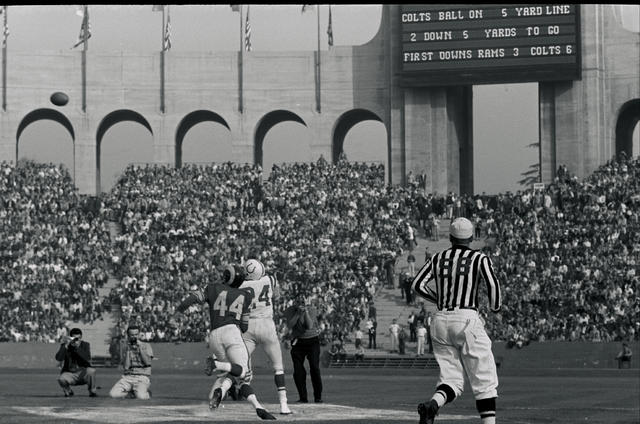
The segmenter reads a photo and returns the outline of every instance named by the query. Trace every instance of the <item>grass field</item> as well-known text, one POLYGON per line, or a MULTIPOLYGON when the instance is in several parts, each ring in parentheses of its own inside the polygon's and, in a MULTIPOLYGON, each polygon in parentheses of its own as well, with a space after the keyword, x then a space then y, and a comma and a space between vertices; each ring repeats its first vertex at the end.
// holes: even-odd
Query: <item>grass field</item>
MULTIPOLYGON (((168 423, 209 422, 230 423, 259 421, 249 403, 226 400, 215 413, 208 410, 206 398, 213 379, 198 372, 155 371, 152 380, 153 398, 149 401, 109 399, 108 392, 120 375, 116 369, 98 369, 99 398, 89 398, 85 386, 75 386, 75 397, 65 399, 56 381, 58 370, 15 370, 1 369, 0 374, 0 423, 168 423)), ((502 372, 499 376, 498 422, 513 424, 538 423, 578 423, 633 424, 640 423, 640 377, 635 370, 607 370, 561 369, 557 370, 526 370, 502 372)), ((262 371, 255 376, 253 384, 260 401, 283 422, 312 423, 418 423, 417 404, 430 396, 437 379, 436 371, 422 370, 345 370, 323 369, 324 404, 296 404, 297 394, 291 376, 287 375, 289 402, 294 415, 278 416, 277 396, 271 374, 262 371)), ((466 391, 459 399, 443 408, 436 422, 449 423, 479 423, 473 397, 466 391)))

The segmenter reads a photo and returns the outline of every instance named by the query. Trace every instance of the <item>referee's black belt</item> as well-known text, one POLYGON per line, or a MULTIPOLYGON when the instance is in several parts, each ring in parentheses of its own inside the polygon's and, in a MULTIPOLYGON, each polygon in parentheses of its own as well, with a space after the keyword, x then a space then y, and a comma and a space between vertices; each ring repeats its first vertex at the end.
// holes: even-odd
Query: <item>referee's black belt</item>
POLYGON ((473 307, 450 307, 452 308, 443 309, 439 309, 439 311, 445 311, 449 312, 457 310, 472 310, 477 311, 477 308, 473 307))

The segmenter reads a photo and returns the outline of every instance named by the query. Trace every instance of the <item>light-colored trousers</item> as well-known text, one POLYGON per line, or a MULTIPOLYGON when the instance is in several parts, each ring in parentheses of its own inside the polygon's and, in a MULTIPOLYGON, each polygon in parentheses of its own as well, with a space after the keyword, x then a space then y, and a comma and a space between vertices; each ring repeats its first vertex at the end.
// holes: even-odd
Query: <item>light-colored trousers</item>
POLYGON ((425 337, 423 336, 418 336, 417 339, 417 354, 422 355, 424 354, 424 349, 425 337))
POLYGON ((125 398, 132 390, 137 399, 149 399, 150 397, 149 391, 150 383, 150 378, 145 375, 123 375, 119 381, 115 383, 110 392, 110 397, 115 398, 125 398))
MULTIPOLYGON (((269 359, 276 374, 280 374, 284 372, 283 360, 280 342, 278 338, 274 320, 269 318, 258 319, 250 319, 248 329, 242 336, 250 357, 253 353, 258 345, 262 346, 269 359)), ((249 365, 251 368, 251 361, 249 358, 249 365)))
POLYGON ((390 351, 398 350, 398 333, 390 333, 391 345, 390 351))
POLYGON ((439 365, 440 373, 438 384, 446 384, 453 388, 457 396, 461 395, 464 389, 464 377, 466 373, 476 400, 497 397, 498 380, 495 362, 491 348, 491 342, 484 328, 484 324, 477 312, 469 309, 461 309, 452 311, 437 311, 431 323, 431 332, 434 354, 439 365))

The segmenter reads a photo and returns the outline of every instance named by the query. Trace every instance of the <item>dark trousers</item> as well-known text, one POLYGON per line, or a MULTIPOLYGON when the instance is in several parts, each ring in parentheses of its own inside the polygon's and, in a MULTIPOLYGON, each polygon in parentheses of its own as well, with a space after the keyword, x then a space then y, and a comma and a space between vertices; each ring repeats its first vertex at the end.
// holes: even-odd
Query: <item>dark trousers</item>
POLYGON ((377 349, 376 342, 376 334, 374 333, 369 333, 369 349, 377 349))
POLYGON ((315 400, 322 399, 322 383, 320 371, 320 344, 318 336, 306 339, 298 339, 291 349, 291 354, 294 369, 293 376, 296 387, 301 401, 308 401, 306 382, 306 371, 304 365, 305 357, 309 363, 311 379, 315 400))

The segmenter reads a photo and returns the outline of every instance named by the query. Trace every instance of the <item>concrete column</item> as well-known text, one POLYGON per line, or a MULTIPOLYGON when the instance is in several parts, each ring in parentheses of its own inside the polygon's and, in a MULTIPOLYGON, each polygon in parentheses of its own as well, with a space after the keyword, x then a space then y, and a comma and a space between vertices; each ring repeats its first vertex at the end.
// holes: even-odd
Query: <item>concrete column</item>
POLYGON ((75 130, 76 135, 74 143, 75 184, 81 194, 95 195, 99 192, 100 183, 97 172, 97 163, 96 128, 93 127, 89 118, 86 114, 79 114, 74 117, 70 117, 76 125, 75 130))
POLYGON ((543 183, 548 184, 552 182, 555 177, 558 166, 556 163, 556 127, 555 113, 556 109, 555 104, 555 83, 539 83, 539 125, 540 161, 542 180, 543 183))
POLYGON ((153 159, 155 163, 163 164, 167 164, 170 166, 175 166, 175 129, 177 125, 173 122, 178 120, 162 115, 160 115, 155 119, 148 118, 153 130, 153 138, 154 154, 153 159))

